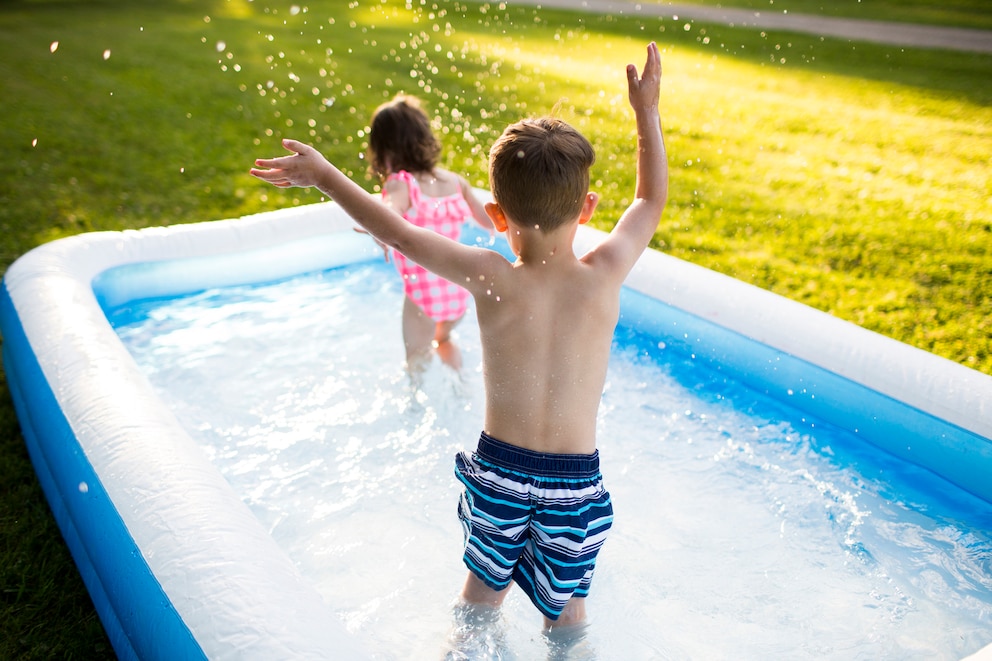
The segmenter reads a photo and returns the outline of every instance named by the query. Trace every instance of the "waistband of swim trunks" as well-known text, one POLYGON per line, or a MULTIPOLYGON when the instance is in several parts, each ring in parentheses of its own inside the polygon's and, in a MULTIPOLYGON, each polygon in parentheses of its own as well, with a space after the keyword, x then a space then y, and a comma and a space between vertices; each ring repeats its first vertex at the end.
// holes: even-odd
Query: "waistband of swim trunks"
POLYGON ((493 463, 506 469, 519 471, 530 475, 564 478, 593 478, 599 476, 600 466, 598 449, 591 454, 560 454, 539 452, 518 447, 498 440, 482 431, 476 452, 479 458, 493 463))

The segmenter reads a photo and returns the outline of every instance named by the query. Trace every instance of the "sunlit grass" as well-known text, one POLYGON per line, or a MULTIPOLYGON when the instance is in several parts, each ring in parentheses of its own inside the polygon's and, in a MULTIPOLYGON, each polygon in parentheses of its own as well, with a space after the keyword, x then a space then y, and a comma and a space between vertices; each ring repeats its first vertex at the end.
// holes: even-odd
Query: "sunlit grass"
MULTIPOLYGON (((592 184, 603 196, 594 224, 608 230, 629 200, 634 182, 634 137, 623 72, 626 62, 643 63, 645 42, 655 38, 663 48, 664 86, 661 107, 671 161, 671 200, 653 244, 671 254, 743 279, 974 368, 992 374, 992 86, 992 56, 881 47, 784 33, 745 31, 691 21, 657 21, 468 3, 391 0, 322 0, 308 3, 212 0, 74 2, 70 1, 0 3, 0 142, 5 148, 5 174, 0 179, 0 274, 18 256, 40 243, 79 232, 211 220, 319 201, 318 192, 269 188, 246 174, 253 158, 281 153, 280 137, 294 137, 312 143, 372 190, 363 158, 369 112, 400 90, 424 97, 445 140, 445 163, 485 187, 487 149, 504 127, 524 115, 555 113, 580 127, 598 150, 592 184)), ((23 658, 31 645, 48 645, 59 657, 77 634, 60 620, 46 625, 67 631, 58 645, 17 615, 33 591, 58 589, 25 585, 3 603, 0 657, 23 658)), ((0 408, 1 434, 18 448, 9 401, 0 408)), ((87 659, 102 644, 91 639, 76 655, 87 659)), ((7 519, 23 516, 19 503, 5 501, 7 519)), ((37 602, 26 611, 40 618, 37 602)))
MULTIPOLYGON (((901 22, 985 29, 992 29, 992 4, 984 0, 680 0, 679 4, 691 4, 750 9, 767 13, 784 13, 822 15, 840 18, 901 22)), ((660 4, 673 4, 666 0, 646 0, 660 4)))
POLYGON ((314 192, 266 190, 244 172, 253 157, 280 151, 278 139, 286 135, 313 142, 350 174, 364 178, 364 130, 371 108, 400 90, 420 94, 436 113, 446 145, 445 163, 485 186, 487 148, 505 125, 524 115, 556 113, 583 129, 599 152, 592 180, 604 197, 595 224, 608 229, 633 191, 632 124, 625 97, 624 63, 641 63, 645 41, 660 40, 665 72, 662 108, 672 163, 672 198, 654 245, 674 254, 759 285, 976 368, 990 371, 988 277, 991 123, 990 56, 921 52, 778 33, 744 31, 693 22, 587 16, 489 4, 413 5, 397 2, 262 5, 235 0, 201 4, 137 4, 124 15, 80 19, 68 30, 61 10, 47 4, 4 42, 13 55, 0 66, 10 103, 1 133, 16 155, 13 175, 2 184, 11 203, 0 210, 0 228, 7 233, 0 268, 32 245, 74 232, 213 219, 320 199, 314 192))

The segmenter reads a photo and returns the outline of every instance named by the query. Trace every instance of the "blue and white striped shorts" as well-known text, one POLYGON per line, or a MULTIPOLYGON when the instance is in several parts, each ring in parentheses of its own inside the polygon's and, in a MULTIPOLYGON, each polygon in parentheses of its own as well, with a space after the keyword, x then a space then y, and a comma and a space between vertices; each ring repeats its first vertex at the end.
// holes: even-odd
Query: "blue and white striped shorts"
POLYGON ((613 509, 600 472, 598 451, 591 454, 550 454, 531 451, 504 443, 482 433, 477 450, 470 456, 463 452, 456 455, 456 476, 465 486, 458 510, 465 534, 464 561, 470 570, 489 587, 498 591, 515 581, 544 615, 555 621, 571 597, 584 597, 588 594, 597 556, 613 521, 613 509))

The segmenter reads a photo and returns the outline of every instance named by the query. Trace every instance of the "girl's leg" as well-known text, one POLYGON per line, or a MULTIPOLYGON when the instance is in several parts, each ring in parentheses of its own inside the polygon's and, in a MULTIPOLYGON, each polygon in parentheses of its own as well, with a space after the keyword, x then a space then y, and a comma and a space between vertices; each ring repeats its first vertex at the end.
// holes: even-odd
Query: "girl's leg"
POLYGON ((403 337, 405 346, 408 371, 413 375, 424 371, 430 363, 431 358, 432 344, 435 332, 435 323, 412 301, 408 297, 404 297, 402 324, 403 337))
POLYGON ((460 372, 462 365, 462 357, 459 348, 455 345, 450 336, 453 329, 461 320, 461 318, 451 321, 438 322, 435 327, 434 340, 436 350, 443 363, 447 365, 457 372, 460 372))

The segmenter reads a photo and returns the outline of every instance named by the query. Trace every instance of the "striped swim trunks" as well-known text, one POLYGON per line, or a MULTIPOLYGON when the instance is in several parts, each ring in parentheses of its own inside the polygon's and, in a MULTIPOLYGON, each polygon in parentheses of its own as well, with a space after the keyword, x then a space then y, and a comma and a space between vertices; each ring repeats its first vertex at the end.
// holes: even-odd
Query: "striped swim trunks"
POLYGON ((603 486, 598 454, 552 454, 536 452, 506 444, 482 433, 477 450, 470 456, 463 452, 456 455, 456 476, 465 487, 458 509, 465 534, 464 561, 470 571, 492 589, 501 591, 514 580, 542 613, 551 620, 557 620, 571 596, 584 597, 588 595, 597 555, 612 524, 613 512, 609 494, 603 486))

